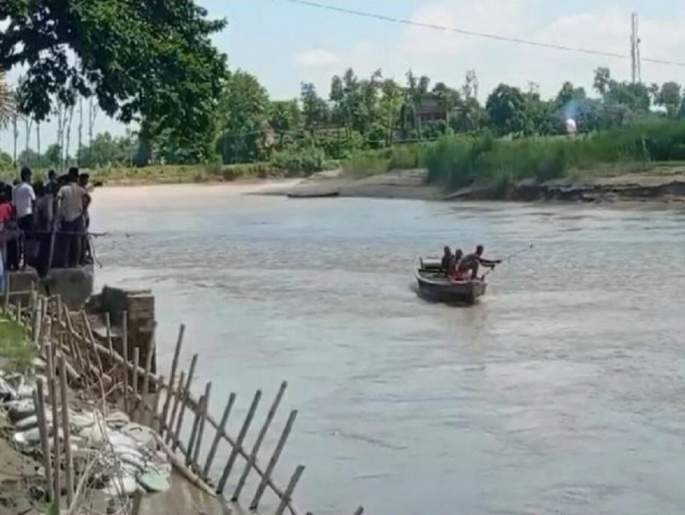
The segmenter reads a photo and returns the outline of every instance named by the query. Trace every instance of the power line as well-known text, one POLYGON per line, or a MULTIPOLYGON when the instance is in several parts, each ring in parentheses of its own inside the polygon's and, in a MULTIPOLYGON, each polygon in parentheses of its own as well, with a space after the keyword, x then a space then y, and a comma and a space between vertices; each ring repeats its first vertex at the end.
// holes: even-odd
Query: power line
MULTIPOLYGON (((472 37, 476 37, 499 41, 555 50, 621 59, 631 59, 630 55, 607 51, 580 47, 575 47, 502 35, 475 31, 437 24, 426 23, 365 11, 341 7, 310 0, 284 0, 290 3, 366 18, 445 32, 449 32, 472 37)), ((673 66, 685 67, 685 62, 681 62, 662 59, 641 58, 643 62, 673 66)))

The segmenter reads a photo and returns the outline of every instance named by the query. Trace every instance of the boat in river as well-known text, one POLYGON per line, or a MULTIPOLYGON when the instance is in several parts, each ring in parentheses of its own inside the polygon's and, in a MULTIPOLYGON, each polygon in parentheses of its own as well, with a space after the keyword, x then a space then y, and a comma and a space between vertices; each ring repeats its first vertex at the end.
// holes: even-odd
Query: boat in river
POLYGON ((424 298, 431 301, 458 304, 465 304, 470 305, 475 303, 486 293, 487 287, 487 283, 480 279, 457 281, 447 278, 444 271, 440 266, 439 261, 421 259, 421 266, 416 273, 416 277, 418 284, 418 292, 424 298))

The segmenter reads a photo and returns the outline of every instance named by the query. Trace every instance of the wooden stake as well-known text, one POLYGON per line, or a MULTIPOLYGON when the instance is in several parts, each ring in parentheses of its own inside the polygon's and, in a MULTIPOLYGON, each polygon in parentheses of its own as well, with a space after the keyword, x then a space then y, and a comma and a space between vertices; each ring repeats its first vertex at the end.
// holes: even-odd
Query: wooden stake
POLYGON ((232 468, 242 446, 243 441, 248 431, 262 395, 261 391, 257 390, 243 425, 234 445, 217 487, 217 494, 222 495, 226 485, 226 484, 232 468))
POLYGON ((132 377, 132 387, 133 397, 130 416, 131 416, 132 421, 137 422, 138 398, 138 371, 140 356, 140 349, 136 346, 133 350, 134 367, 132 377))
POLYGON ((54 359, 55 361, 54 346, 52 343, 47 346, 47 368, 48 390, 49 398, 52 409, 53 452, 54 458, 54 475, 53 473, 55 498, 59 502, 61 492, 60 469, 61 460, 60 453, 59 428, 59 420, 58 403, 56 393, 54 359))
POLYGON ((162 421, 166 421, 171 400, 171 392, 173 392, 179 358, 183 339, 185 331, 185 325, 181 324, 180 326, 176 345, 172 362, 169 380, 169 388, 165 400, 162 413, 162 421))
POLYGON ((44 393, 44 383, 42 377, 37 378, 36 388, 33 393, 33 399, 39 425, 39 431, 41 444, 41 448, 43 456, 48 494, 49 501, 55 499, 54 492, 54 486, 52 474, 52 468, 51 457, 49 447, 49 435, 46 416, 44 393))
POLYGON ((304 465, 298 465, 286 488, 286 489, 279 505, 274 514, 275 515, 282 515, 289 504, 291 500, 292 495, 297 484, 301 476, 305 469, 304 465))
POLYGON ((155 430, 157 434, 161 435, 162 427, 159 411, 160 392, 161 392, 165 377, 160 376, 153 398, 151 418, 150 421, 150 426, 155 430))
POLYGON ((199 446, 201 442, 201 438, 199 435, 200 428, 204 421, 204 417, 206 413, 212 386, 212 382, 207 382, 206 384, 204 393, 200 400, 197 410, 190 437, 188 447, 188 451, 186 459, 186 464, 190 466, 192 464, 196 470, 198 469, 197 462, 197 456, 199 453, 199 446))
POLYGON ((114 354, 113 341, 112 337, 111 320, 110 313, 106 311, 104 315, 106 330, 106 337, 109 351, 111 356, 115 355, 114 354))
POLYGON ((67 503, 70 507, 73 501, 74 483, 74 478, 73 461, 70 442, 71 442, 68 402, 67 373, 66 361, 64 355, 60 355, 59 363, 60 383, 60 393, 62 409, 62 420, 64 439, 65 463, 66 484, 67 494, 67 503))
POLYGON ((143 384, 142 395, 145 396, 149 394, 149 387, 150 389, 149 379, 151 375, 152 365, 154 354, 154 340, 150 339, 147 343, 146 350, 145 371, 145 375, 143 379, 143 384))
POLYGON ((199 458, 203 437, 210 400, 211 388, 211 382, 209 382, 206 387, 204 396, 205 398, 200 411, 200 419, 197 438, 194 449, 192 462, 196 470, 199 470, 199 458))
POLYGON ((177 418, 175 433, 175 441, 173 442, 172 449, 176 451, 176 445, 180 438, 185 410, 189 401, 190 394, 190 390, 198 358, 198 354, 194 354, 192 358, 186 381, 184 392, 182 396, 178 419, 177 418))
POLYGON ((123 377, 122 379, 123 383, 123 396, 124 410, 126 413, 130 413, 128 404, 128 370, 129 364, 128 341, 127 314, 127 310, 122 313, 122 353, 124 360, 124 364, 122 373, 123 377))
POLYGON ((185 383, 185 373, 183 370, 179 377, 179 383, 175 391, 171 389, 169 390, 168 395, 174 397, 174 403, 169 420, 162 420, 165 427, 166 435, 165 443, 170 443, 177 414, 182 395, 183 387, 185 383))
POLYGON ((236 393, 231 393, 228 400, 220 422, 214 439, 211 446, 204 469, 203 474, 205 478, 208 478, 211 466, 213 461, 219 444, 225 432, 225 428, 234 404, 236 397, 236 393))
POLYGON ((267 485, 267 478, 270 478, 277 462, 284 447, 297 415, 297 410, 293 410, 290 414, 285 427, 282 433, 277 445, 256 491, 253 499, 250 505, 251 510, 257 510, 261 498, 267 485))
POLYGON ((257 458, 259 450, 263 441, 274 418, 279 405, 287 387, 287 382, 283 382, 280 387, 274 400, 268 412, 267 416, 250 453, 250 457, 247 461, 244 469, 231 499, 234 503, 237 501, 248 477, 253 465, 257 458))

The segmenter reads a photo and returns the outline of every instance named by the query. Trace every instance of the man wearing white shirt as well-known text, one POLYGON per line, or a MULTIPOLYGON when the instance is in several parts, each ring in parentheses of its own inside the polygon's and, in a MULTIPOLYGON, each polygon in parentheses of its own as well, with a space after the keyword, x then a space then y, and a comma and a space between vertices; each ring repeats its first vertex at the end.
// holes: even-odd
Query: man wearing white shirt
MULTIPOLYGON (((16 211, 17 221, 19 229, 23 231, 26 239, 31 239, 33 236, 33 219, 34 205, 36 198, 33 188, 30 183, 32 174, 28 167, 21 168, 21 182, 13 189, 12 196, 12 200, 16 211)), ((20 244, 19 255, 24 258, 24 264, 26 260, 24 253, 24 246, 20 244)))

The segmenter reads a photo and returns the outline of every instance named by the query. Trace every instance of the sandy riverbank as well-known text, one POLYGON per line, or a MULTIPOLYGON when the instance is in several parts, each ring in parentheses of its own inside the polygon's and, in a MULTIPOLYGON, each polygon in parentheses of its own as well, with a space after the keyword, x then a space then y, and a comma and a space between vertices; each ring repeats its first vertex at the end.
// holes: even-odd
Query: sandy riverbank
POLYGON ((448 194, 441 188, 427 184, 427 171, 422 169, 397 171, 363 178, 346 177, 340 172, 324 172, 290 185, 266 186, 254 194, 285 195, 296 198, 333 197, 360 197, 463 201, 470 200, 558 201, 603 202, 638 202, 645 201, 668 202, 685 202, 685 170, 676 168, 647 170, 643 172, 604 177, 569 178, 540 182, 524 180, 512 185, 506 190, 488 184, 467 187, 448 194))

